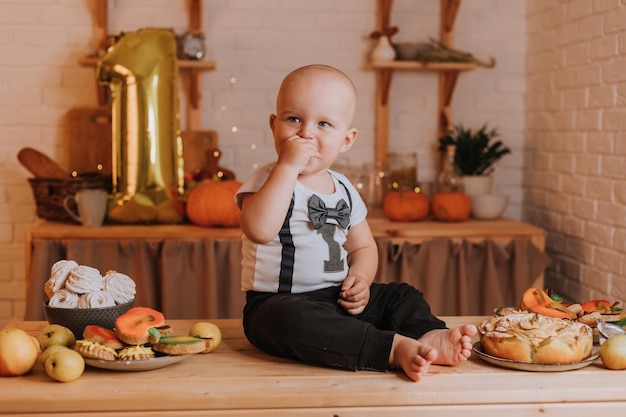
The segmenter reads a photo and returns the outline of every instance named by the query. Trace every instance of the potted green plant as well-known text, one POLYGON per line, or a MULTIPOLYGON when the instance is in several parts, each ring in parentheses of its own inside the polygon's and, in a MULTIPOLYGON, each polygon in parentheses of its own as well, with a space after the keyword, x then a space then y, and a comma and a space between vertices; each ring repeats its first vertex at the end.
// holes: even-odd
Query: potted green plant
POLYGON ((491 192, 492 174, 494 170, 494 163, 507 154, 511 152, 499 139, 499 131, 495 128, 489 130, 486 124, 477 130, 466 129, 462 124, 458 124, 444 136, 439 139, 439 150, 444 152, 448 145, 455 145, 455 165, 463 177, 465 192, 469 194, 482 194, 491 192), (475 184, 477 182, 484 184, 475 184))

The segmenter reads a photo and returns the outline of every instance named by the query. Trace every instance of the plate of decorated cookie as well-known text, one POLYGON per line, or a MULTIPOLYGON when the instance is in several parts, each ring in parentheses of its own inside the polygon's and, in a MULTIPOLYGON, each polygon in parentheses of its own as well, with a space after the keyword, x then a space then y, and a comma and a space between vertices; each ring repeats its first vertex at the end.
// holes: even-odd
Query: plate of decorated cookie
POLYGON ((145 359, 123 360, 108 360, 84 358, 86 364, 93 367, 113 371, 147 371, 161 368, 180 362, 191 355, 164 355, 162 356, 156 356, 152 358, 145 359))
POLYGON ((185 359, 190 355, 204 352, 207 348, 207 342, 200 337, 188 335, 170 335, 171 327, 165 324, 163 314, 156 310, 146 307, 133 307, 115 319, 115 331, 98 325, 87 325, 83 332, 83 338, 76 341, 73 349, 82 355, 87 366, 113 371, 146 371, 162 368, 179 362, 185 359))

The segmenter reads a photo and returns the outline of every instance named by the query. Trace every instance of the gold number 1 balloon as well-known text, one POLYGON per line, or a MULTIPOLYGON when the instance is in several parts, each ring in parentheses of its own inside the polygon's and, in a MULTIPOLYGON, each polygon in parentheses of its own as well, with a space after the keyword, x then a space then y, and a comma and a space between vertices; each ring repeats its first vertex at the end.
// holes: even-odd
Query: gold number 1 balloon
POLYGON ((144 223, 148 222, 171 223, 182 221, 183 213, 181 198, 184 191, 184 173, 182 153, 182 142, 179 125, 178 90, 178 72, 175 35, 170 29, 142 29, 135 32, 124 33, 98 62, 97 77, 101 83, 109 85, 112 93, 113 136, 112 147, 113 193, 108 215, 109 220, 124 223, 144 223))

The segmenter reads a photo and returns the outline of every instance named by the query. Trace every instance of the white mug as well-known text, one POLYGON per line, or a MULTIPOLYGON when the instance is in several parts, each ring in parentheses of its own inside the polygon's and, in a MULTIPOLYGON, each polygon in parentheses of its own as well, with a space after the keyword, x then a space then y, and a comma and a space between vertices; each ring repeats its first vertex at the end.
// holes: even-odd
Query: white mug
POLYGON ((93 227, 101 226, 104 220, 106 213, 108 196, 106 191, 101 189, 86 189, 78 191, 75 195, 66 196, 63 202, 64 207, 68 214, 84 226, 93 227), (75 213, 68 205, 71 200, 75 200, 79 213, 75 213))

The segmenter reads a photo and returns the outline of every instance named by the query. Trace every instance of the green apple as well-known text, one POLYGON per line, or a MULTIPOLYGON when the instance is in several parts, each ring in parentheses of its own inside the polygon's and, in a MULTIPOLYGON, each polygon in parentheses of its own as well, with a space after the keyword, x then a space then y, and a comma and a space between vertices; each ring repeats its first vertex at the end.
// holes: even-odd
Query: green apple
POLYGON ((196 322, 191 328, 188 335, 201 338, 205 341, 206 347, 202 353, 207 353, 211 352, 217 348, 220 344, 222 340, 222 336, 221 331, 218 326, 212 323, 208 322, 196 322))
POLYGON ((35 344, 31 335, 21 329, 15 328, 7 328, 0 331, 0 376, 14 376, 23 375, 29 372, 36 364, 39 353, 39 349, 38 344, 35 344))
POLYGON ((46 361, 48 357, 49 357, 53 354, 62 350, 70 349, 66 346, 62 345, 52 345, 45 349, 41 356, 41 361, 43 365, 46 361))
POLYGON ((603 343, 600 348, 600 356, 603 363, 608 369, 619 370, 626 369, 626 334, 619 334, 621 335, 612 336, 603 343))
POLYGON ((39 335, 38 339, 41 345, 41 349, 45 351, 49 346, 54 345, 62 345, 68 347, 72 347, 75 343, 75 336, 69 328, 56 324, 52 324, 45 327, 39 335))
POLYGON ((37 348, 38 353, 40 353, 42 352, 40 343, 38 338, 34 336, 31 335, 31 337, 37 348))
POLYGON ((79 378, 84 373, 85 363, 83 357, 77 352, 71 349, 63 349, 50 355, 46 360, 44 365, 47 375, 53 379, 62 382, 70 382, 79 378))

